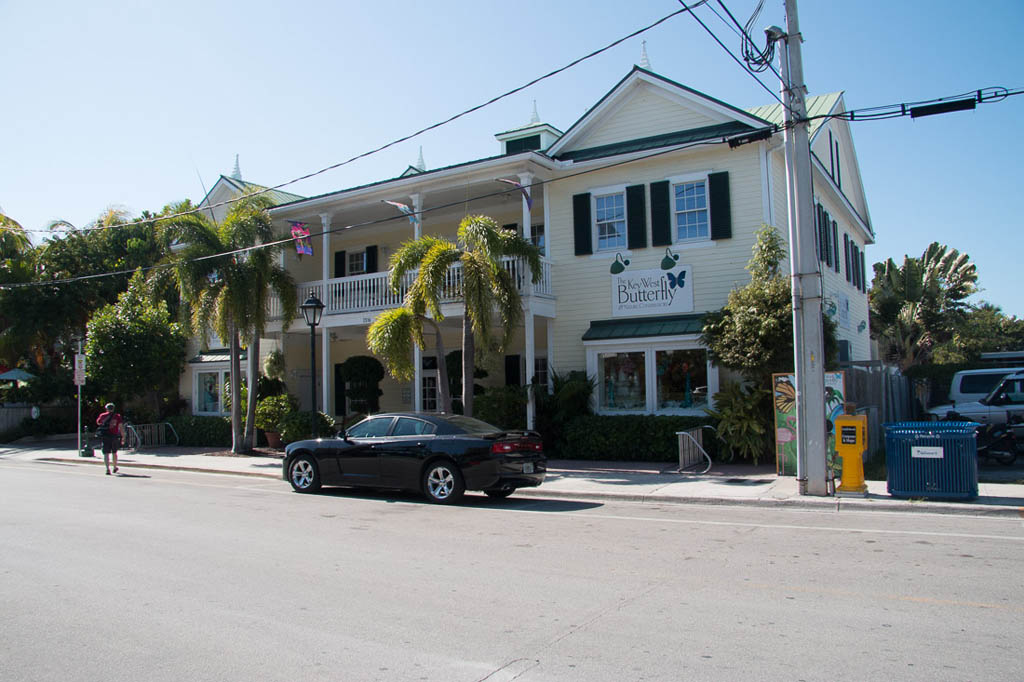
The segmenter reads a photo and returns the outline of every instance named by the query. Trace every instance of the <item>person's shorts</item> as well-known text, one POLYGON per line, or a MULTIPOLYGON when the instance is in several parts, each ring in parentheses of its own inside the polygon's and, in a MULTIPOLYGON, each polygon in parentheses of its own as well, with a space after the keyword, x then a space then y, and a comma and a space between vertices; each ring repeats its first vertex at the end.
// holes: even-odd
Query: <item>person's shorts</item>
POLYGON ((121 439, 119 435, 113 436, 104 436, 102 439, 102 450, 103 454, 107 454, 116 453, 120 446, 121 439))

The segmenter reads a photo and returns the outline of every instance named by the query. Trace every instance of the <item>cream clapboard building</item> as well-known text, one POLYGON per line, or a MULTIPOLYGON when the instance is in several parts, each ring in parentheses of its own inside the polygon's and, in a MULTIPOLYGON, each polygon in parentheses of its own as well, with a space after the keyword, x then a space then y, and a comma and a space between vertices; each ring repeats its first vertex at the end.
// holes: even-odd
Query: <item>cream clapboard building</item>
MULTIPOLYGON (((300 301, 314 293, 326 306, 318 334, 316 390, 320 409, 335 415, 346 414, 345 382, 339 366, 351 355, 367 355, 365 332, 380 311, 400 305, 402 296, 386 287, 388 258, 402 242, 427 234, 454 239, 458 222, 468 214, 485 214, 534 242, 543 252, 543 278, 533 285, 515 262, 504 265, 519 280, 526 317, 513 345, 488 365, 483 385, 546 383, 554 371, 584 370, 597 381, 596 410, 606 414, 701 414, 725 378, 698 341, 704 313, 722 308, 731 289, 750 281, 746 268, 757 231, 764 223, 776 226, 785 238, 788 231, 785 167, 781 134, 732 148, 726 140, 783 122, 780 104, 743 110, 637 66, 564 132, 534 117, 527 125, 497 134, 498 155, 427 171, 421 160, 396 178, 308 198, 286 199, 270 213, 283 233, 294 223, 305 223, 313 234, 314 255, 300 257, 291 249, 281 259, 300 285, 300 301), (420 218, 411 220, 387 201, 407 204, 420 218), (517 189, 497 179, 513 180, 530 189, 530 201, 517 189)), ((826 116, 844 112, 842 93, 808 97, 810 129, 818 243, 827 312, 837 321, 842 359, 865 360, 870 356, 864 251, 873 234, 848 122, 826 116)), ((416 350, 414 382, 382 381, 384 410, 437 410, 436 351, 431 347, 416 350)), ((285 334, 272 322, 261 350, 281 349, 285 353, 289 388, 307 407, 311 390, 309 329, 300 320, 285 334)), ((195 413, 217 413, 221 400, 203 396, 216 372, 226 371, 225 357, 198 352, 182 380, 182 395, 191 397, 195 413)), ((451 269, 443 321, 445 351, 459 350, 461 337, 460 272, 451 269)))

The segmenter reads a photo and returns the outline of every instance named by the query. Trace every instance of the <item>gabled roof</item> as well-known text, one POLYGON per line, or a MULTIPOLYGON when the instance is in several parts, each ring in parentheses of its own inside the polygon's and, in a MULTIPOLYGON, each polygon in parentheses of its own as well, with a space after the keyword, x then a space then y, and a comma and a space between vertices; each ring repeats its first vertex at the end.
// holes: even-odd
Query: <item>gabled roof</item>
MULTIPOLYGON (((844 93, 840 91, 821 95, 809 96, 806 100, 806 106, 808 117, 823 116, 833 113, 844 93)), ((784 123, 783 109, 782 104, 776 103, 752 108, 748 110, 751 114, 770 123, 780 126, 784 123)), ((827 118, 812 118, 809 123, 808 135, 812 142, 818 132, 828 120, 827 118)))
MULTIPOLYGON (((266 187, 258 184, 221 175, 220 179, 225 181, 239 190, 243 194, 266 189, 266 187)), ((271 200, 275 206, 281 204, 303 199, 303 196, 281 190, 271 190, 265 193, 271 200)))
POLYGON ((554 157, 558 160, 582 161, 620 154, 642 151, 692 142, 721 138, 753 130, 751 126, 738 121, 722 124, 681 131, 621 142, 565 152, 554 157))
POLYGON ((766 127, 769 122, 749 112, 671 80, 639 66, 634 66, 632 70, 621 80, 565 132, 559 140, 547 150, 548 154, 556 158, 561 158, 565 149, 582 136, 583 132, 621 99, 628 96, 627 89, 639 81, 645 82, 668 93, 692 102, 697 105, 752 128, 766 127))

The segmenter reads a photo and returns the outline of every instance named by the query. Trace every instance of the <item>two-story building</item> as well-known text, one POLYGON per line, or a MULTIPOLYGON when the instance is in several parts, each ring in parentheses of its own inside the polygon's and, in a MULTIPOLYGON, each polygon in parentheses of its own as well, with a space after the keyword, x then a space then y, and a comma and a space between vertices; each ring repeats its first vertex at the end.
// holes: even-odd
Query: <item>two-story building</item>
MULTIPOLYGON (((525 316, 514 346, 487 369, 484 385, 547 382, 552 371, 584 370, 597 381, 596 410, 604 414, 701 414, 723 379, 699 341, 704 313, 722 308, 731 289, 750 281, 746 268, 757 231, 764 223, 776 226, 785 239, 788 232, 785 163, 781 133, 733 148, 727 140, 783 122, 780 104, 744 110, 636 66, 564 132, 538 120, 496 135, 500 149, 497 155, 430 171, 413 165, 398 177, 285 203, 270 211, 284 234, 292 223, 305 223, 314 234, 314 257, 285 253, 282 261, 300 284, 299 301, 314 293, 326 306, 318 333, 317 392, 321 410, 338 416, 347 412, 341 362, 353 355, 367 355, 366 330, 381 311, 401 304, 403 292, 392 292, 386 284, 388 259, 401 243, 428 233, 454 239, 457 225, 465 215, 484 214, 534 242, 543 252, 543 277, 537 285, 520 278, 525 316), (412 220, 387 201, 405 204, 416 214, 412 220), (499 180, 513 180, 528 188, 529 198, 517 188, 499 180)), ((819 250, 827 312, 837 321, 843 358, 869 359, 864 249, 874 238, 848 122, 815 117, 810 129, 819 250)), ((381 409, 437 410, 434 348, 415 349, 416 380, 407 384, 388 377, 382 384, 381 409)), ((291 392, 309 403, 309 330, 300 324, 282 336, 279 325, 269 329, 264 351, 279 347, 285 354, 291 392)), ((460 278, 457 266, 451 272, 443 325, 445 350, 458 349, 461 337, 460 278)), ((811 116, 843 112, 841 92, 807 99, 811 116)), ((196 390, 194 381, 182 380, 185 396, 196 390)))

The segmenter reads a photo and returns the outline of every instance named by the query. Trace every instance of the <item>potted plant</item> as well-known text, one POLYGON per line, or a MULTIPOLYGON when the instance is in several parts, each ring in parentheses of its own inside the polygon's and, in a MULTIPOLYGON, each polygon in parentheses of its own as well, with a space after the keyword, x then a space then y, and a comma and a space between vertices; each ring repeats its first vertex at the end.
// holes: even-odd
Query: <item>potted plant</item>
POLYGON ((264 398, 258 402, 255 414, 255 425, 264 431, 267 438, 268 444, 271 448, 280 449, 282 442, 280 431, 281 423, 286 416, 298 409, 298 400, 289 394, 282 394, 264 398))

